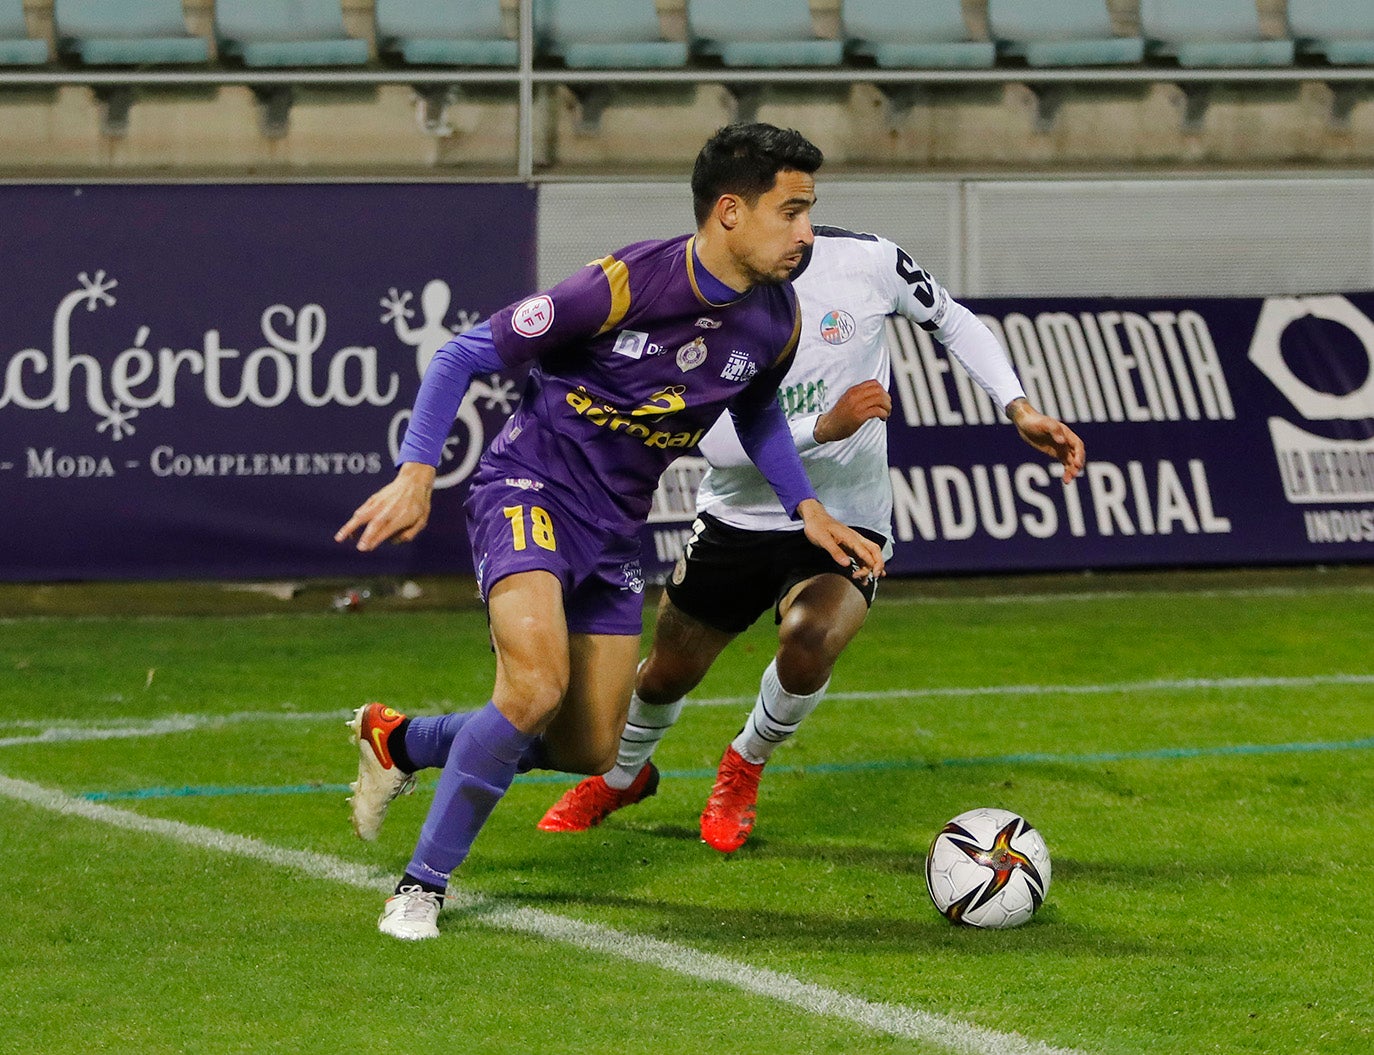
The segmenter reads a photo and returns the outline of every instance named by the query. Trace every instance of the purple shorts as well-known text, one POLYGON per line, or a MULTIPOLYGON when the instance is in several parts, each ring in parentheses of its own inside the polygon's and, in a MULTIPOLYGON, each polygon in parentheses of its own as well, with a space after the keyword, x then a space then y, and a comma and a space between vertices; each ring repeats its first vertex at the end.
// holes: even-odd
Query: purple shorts
POLYGON ((589 521, 586 515, 562 502, 554 492, 537 481, 499 479, 472 487, 464 505, 478 584, 484 603, 493 584, 512 574, 534 570, 550 571, 562 585, 565 614, 570 634, 641 635, 644 585, 638 533, 617 533, 589 521))

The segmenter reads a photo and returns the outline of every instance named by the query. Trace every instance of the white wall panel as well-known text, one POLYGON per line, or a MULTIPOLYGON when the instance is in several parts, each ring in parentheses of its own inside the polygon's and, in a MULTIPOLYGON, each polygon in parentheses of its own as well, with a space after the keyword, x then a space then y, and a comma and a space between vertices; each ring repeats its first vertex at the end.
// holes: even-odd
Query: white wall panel
MULTIPOLYGON (((684 233, 694 228, 690 192, 685 180, 677 182, 605 184, 601 183, 548 183, 540 188, 538 284, 545 288, 589 261, 630 242, 684 233)), ((918 262, 957 293, 960 237, 959 184, 951 182, 882 181, 820 181, 814 222, 880 234, 900 243, 918 262)))
MULTIPOLYGON (((892 237, 959 296, 1105 295, 1136 296, 1292 294, 1374 289, 1374 179, 1297 177, 1291 178, 1063 180, 820 180, 815 221, 892 237)), ((689 191, 683 182, 549 183, 541 187, 539 285, 548 286, 590 260, 629 242, 684 232, 693 226, 689 191)))
POLYGON ((1308 293, 1374 288, 1374 180, 1304 178, 1300 179, 1191 179, 1134 181, 970 182, 967 186, 967 296, 1065 295, 1256 295, 1308 293))

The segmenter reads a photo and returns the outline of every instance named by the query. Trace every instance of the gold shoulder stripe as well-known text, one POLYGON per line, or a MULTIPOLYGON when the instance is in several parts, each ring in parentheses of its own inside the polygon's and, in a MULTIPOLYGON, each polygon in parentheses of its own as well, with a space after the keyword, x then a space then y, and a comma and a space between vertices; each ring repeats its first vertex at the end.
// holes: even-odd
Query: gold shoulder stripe
POLYGON ((786 345, 774 362, 775 367, 792 356, 798 346, 802 323, 802 315, 799 297, 795 302, 793 331, 786 345))
POLYGON ((624 318, 630 306, 629 274, 627 264, 609 255, 593 263, 601 268, 608 282, 611 296, 611 306, 606 320, 598 331, 598 335, 615 328, 624 318))

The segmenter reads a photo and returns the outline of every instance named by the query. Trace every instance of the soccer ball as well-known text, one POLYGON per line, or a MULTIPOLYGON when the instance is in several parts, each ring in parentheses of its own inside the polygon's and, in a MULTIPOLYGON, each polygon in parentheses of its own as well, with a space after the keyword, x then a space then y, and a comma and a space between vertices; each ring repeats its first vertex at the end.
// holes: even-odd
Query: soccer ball
POLYGON ((1042 904, 1050 886, 1051 872, 1050 856, 1043 838, 1025 819, 1010 811, 994 808, 979 808, 962 813, 948 822, 933 841, 926 860, 927 889, 937 909, 954 923, 984 928, 1011 928, 1026 923, 1042 904))

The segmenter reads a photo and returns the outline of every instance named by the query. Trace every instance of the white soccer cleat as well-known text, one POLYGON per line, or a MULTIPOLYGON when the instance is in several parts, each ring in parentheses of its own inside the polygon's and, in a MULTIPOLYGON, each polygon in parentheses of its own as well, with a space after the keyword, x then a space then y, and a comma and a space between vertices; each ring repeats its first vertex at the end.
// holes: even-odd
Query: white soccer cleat
POLYGON ((383 933, 401 940, 421 940, 439 937, 437 920, 441 907, 441 898, 439 894, 425 890, 417 885, 403 887, 386 901, 378 922, 378 928, 383 933))
POLYGON ((351 805, 351 821, 356 834, 363 840, 372 841, 376 839, 390 803, 399 795, 412 793, 415 786, 415 774, 406 773, 396 766, 386 746, 386 736, 405 718, 400 713, 379 703, 372 703, 358 709, 347 725, 352 730, 359 749, 358 779, 349 785, 354 793, 348 800, 351 805))

